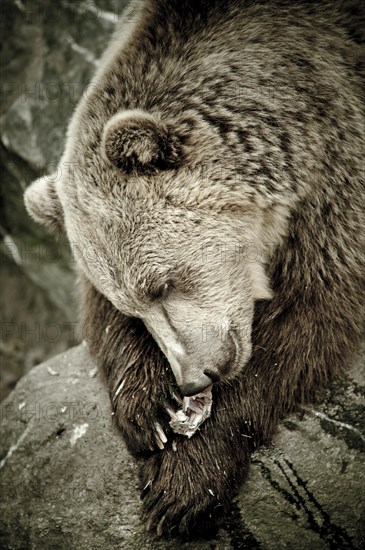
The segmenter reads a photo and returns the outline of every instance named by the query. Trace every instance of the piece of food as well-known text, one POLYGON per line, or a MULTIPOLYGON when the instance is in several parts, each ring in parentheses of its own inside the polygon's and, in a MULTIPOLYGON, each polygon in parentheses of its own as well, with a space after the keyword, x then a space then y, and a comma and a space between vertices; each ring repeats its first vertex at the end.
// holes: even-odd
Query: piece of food
POLYGON ((211 415, 212 399, 212 384, 198 394, 188 397, 184 397, 182 404, 182 408, 176 412, 169 408, 167 410, 171 418, 170 422, 170 426, 174 432, 188 437, 189 439, 197 431, 202 424, 211 415))

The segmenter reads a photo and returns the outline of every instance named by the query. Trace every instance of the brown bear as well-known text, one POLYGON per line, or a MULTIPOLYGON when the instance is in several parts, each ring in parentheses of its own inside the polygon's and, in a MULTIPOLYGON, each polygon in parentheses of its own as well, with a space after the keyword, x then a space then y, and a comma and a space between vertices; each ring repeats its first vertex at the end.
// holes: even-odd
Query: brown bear
POLYGON ((364 96, 364 41, 360 2, 311 2, 231 0, 147 0, 133 5, 133 17, 126 17, 118 28, 94 78, 72 117, 58 176, 42 178, 29 187, 24 198, 30 214, 39 222, 64 229, 73 247, 78 275, 81 317, 90 347, 108 384, 116 421, 132 454, 139 459, 142 496, 148 524, 160 533, 193 532, 195 525, 209 525, 225 510, 246 476, 252 450, 271 441, 279 418, 299 404, 313 399, 334 375, 350 363, 362 333, 364 314, 364 96), (190 429, 178 431, 182 403, 190 429))

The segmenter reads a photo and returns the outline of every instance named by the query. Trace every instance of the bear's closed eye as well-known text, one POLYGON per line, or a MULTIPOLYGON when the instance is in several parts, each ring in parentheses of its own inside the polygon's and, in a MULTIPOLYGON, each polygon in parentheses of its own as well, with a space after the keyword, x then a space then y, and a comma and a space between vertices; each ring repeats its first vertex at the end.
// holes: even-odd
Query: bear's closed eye
POLYGON ((153 301, 158 300, 165 298, 166 298, 173 288, 173 284, 172 281, 166 281, 165 283, 161 284, 158 286, 153 287, 149 289, 148 294, 149 298, 153 301))

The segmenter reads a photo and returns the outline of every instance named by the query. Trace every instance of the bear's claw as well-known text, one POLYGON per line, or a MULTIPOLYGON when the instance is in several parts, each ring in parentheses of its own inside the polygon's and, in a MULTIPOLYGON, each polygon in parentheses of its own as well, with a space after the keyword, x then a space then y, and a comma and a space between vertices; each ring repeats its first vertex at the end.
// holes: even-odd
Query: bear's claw
POLYGON ((168 440, 164 431, 161 426, 158 422, 155 422, 155 438, 159 449, 162 450, 164 449, 164 445, 168 440))

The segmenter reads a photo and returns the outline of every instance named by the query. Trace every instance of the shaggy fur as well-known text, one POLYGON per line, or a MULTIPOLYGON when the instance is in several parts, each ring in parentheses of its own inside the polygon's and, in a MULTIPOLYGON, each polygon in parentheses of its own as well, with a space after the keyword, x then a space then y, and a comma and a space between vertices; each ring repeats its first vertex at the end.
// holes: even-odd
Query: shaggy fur
POLYGON ((364 111, 364 59, 361 2, 337 2, 145 0, 136 15, 116 33, 95 77, 93 87, 80 103, 70 124, 60 180, 39 181, 25 193, 29 213, 49 224, 52 216, 60 216, 73 246, 80 282, 80 307, 85 334, 109 387, 115 418, 131 453, 139 459, 144 510, 149 524, 160 533, 192 531, 195 525, 214 523, 246 477, 251 450, 272 439, 278 420, 299 403, 313 399, 331 378, 351 362, 363 330, 364 308, 364 111), (180 384, 200 376, 204 369, 213 370, 222 380, 213 386, 213 414, 191 439, 171 433, 165 406, 177 408, 172 395, 180 384), (169 438, 163 451, 157 448, 154 433, 157 420, 169 438), (202 328, 212 327, 203 338, 202 328))

